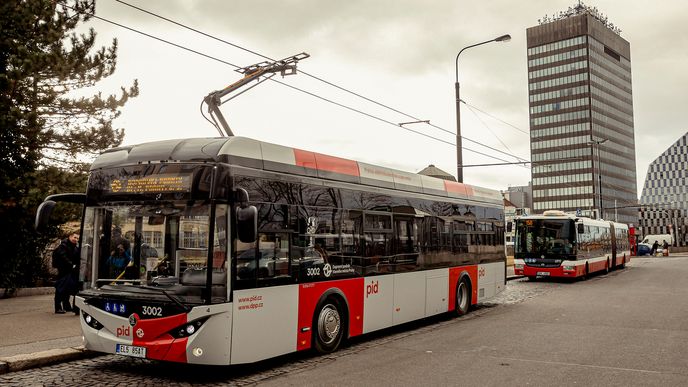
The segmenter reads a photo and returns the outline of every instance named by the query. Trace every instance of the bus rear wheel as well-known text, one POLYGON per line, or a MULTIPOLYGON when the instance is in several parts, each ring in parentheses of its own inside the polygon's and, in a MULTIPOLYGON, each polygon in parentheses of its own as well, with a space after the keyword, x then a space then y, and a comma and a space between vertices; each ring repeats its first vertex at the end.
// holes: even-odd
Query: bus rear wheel
POLYGON ((470 309, 471 303, 471 288, 469 282, 465 276, 459 280, 456 290, 455 313, 458 316, 462 316, 468 313, 470 309))
POLYGON ((343 320, 344 315, 340 304, 335 298, 327 298, 315 314, 314 329, 314 347, 318 353, 329 353, 335 351, 339 346, 342 340, 344 332, 345 324, 343 320))

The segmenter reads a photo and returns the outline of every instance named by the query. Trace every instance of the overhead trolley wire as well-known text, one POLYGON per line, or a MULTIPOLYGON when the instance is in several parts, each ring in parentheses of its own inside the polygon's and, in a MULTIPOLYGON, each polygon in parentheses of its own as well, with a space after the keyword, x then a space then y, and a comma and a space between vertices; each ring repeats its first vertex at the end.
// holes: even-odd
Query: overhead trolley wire
MULTIPOLYGON (((242 67, 232 63, 176 43, 122 24, 99 16, 92 13, 82 12, 96 19, 164 43, 172 46, 218 62, 239 69, 242 67)), ((328 99, 311 92, 299 88, 271 78, 271 80, 285 86, 322 100, 364 115, 377 120, 425 137, 450 145, 455 146, 455 143, 443 140, 430 135, 407 128, 398 126, 398 124, 359 110, 328 99)), ((508 161, 470 148, 464 148, 465 150, 504 162, 508 161)), ((76 12, 80 12, 69 5, 63 3, 63 6, 76 12)), ((506 154, 507 153, 497 150, 495 151, 506 154)), ((483 146, 488 146, 475 142, 483 146)), ((243 49, 252 52, 252 51, 242 48, 243 49)))
MULTIPOLYGON (((122 0, 113 0, 119 3, 170 23, 193 32, 252 54, 267 60, 275 61, 275 59, 255 51, 197 29, 132 4, 122 0)), ((326 80, 320 77, 299 69, 300 73, 340 90, 397 113, 418 121, 423 121, 423 120, 365 96, 326 80)), ((391 122, 361 111, 333 101, 314 94, 286 84, 277 80, 273 79, 273 81, 292 88, 341 107, 364 115, 377 120, 403 128, 412 132, 418 134, 455 146, 455 144, 437 138, 417 131, 408 129, 391 122)), ((514 158, 518 160, 525 160, 524 158, 505 152, 469 138, 462 136, 464 140, 487 148, 491 150, 514 158)), ((437 129, 455 136, 455 133, 429 122, 425 122, 430 126, 437 129)), ((469 148, 464 148, 472 152, 484 155, 484 153, 478 152, 469 148)))

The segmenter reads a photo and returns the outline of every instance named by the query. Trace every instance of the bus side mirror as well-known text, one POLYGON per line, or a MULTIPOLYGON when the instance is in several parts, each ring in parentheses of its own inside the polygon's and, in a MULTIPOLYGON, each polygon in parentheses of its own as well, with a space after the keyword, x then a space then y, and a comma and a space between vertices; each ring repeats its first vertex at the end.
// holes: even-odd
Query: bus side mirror
POLYGON ((36 212, 34 227, 37 231, 41 231, 45 229, 51 214, 57 202, 50 200, 46 200, 40 204, 36 212))
POLYGON ((578 223, 577 226, 577 230, 578 234, 583 234, 585 231, 585 227, 583 223, 578 223))
POLYGON ((34 226, 35 229, 39 231, 43 230, 46 226, 52 212, 57 202, 63 202, 79 204, 86 204, 86 193, 64 193, 62 194, 53 194, 45 198, 44 202, 40 204, 36 212, 36 216, 34 226))
POLYGON ((237 225, 237 235, 240 241, 246 243, 250 243, 255 242, 257 235, 257 208, 254 206, 247 206, 243 208, 241 207, 236 207, 237 225))

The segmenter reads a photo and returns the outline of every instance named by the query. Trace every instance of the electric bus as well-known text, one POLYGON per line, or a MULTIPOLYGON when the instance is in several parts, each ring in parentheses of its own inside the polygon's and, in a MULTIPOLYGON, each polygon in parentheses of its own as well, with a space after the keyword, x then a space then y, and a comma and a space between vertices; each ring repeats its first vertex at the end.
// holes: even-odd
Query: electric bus
POLYGON ((406 322, 448 312, 463 316, 475 304, 492 297, 505 289, 504 216, 501 195, 496 191, 240 137, 169 140, 115 148, 102 153, 91 166, 86 193, 50 195, 37 211, 36 225, 44 224, 57 201, 84 203, 80 251, 80 281, 84 284, 76 299, 86 348, 93 351, 174 362, 219 365, 247 363, 311 348, 323 354, 337 349, 343 340, 406 322))
POLYGON ((515 250, 514 271, 516 275, 523 275, 531 279, 542 277, 587 278, 588 274, 599 272, 608 272, 616 268, 623 268, 630 260, 630 246, 628 226, 624 224, 575 216, 561 211, 551 210, 539 215, 524 216, 516 219, 515 232, 515 250))

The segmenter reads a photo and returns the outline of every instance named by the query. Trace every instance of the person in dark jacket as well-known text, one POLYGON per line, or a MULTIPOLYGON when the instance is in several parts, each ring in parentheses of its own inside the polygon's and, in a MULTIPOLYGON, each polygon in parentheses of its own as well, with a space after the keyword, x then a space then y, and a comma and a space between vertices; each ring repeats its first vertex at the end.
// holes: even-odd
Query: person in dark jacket
POLYGON ((654 256, 656 254, 659 247, 659 244, 657 240, 655 240, 652 246, 652 247, 650 255, 654 256))
POLYGON ((77 246, 79 239, 78 233, 71 233, 66 239, 62 240, 59 246, 53 251, 52 262, 53 267, 58 270, 58 278, 55 284, 56 291, 54 299, 55 313, 60 314, 74 310, 70 303, 70 296, 75 294, 77 285, 76 278, 74 278, 74 270, 79 259, 77 246))

